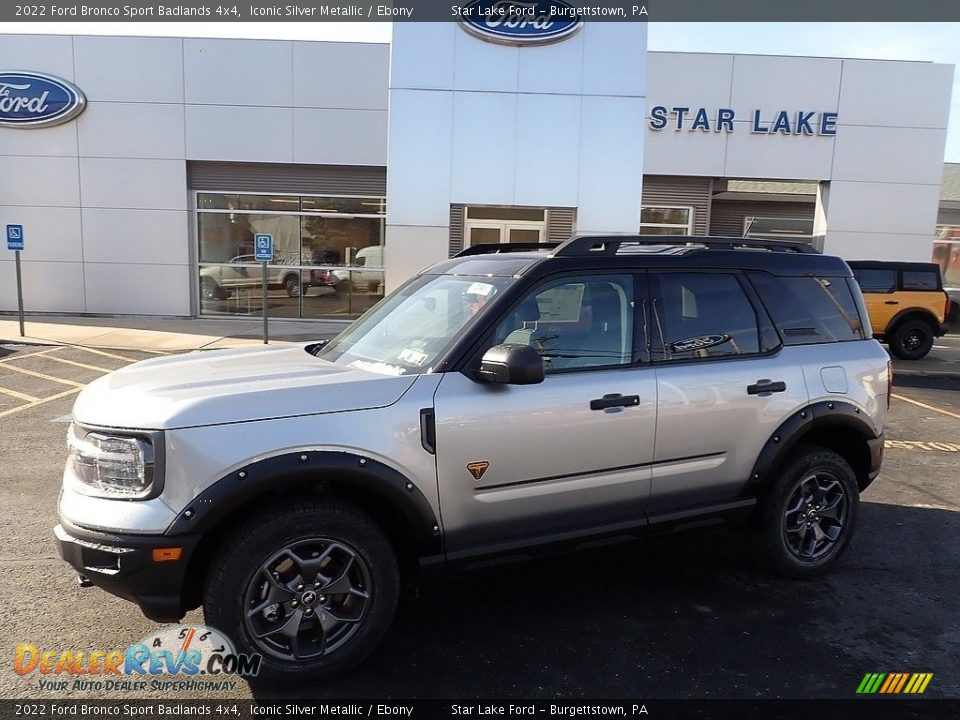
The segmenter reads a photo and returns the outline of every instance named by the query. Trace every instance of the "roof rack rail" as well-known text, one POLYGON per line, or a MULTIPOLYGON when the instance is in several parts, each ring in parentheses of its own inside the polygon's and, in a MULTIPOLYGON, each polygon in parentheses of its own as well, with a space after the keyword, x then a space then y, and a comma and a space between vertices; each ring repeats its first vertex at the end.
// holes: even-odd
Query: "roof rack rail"
POLYGON ((710 249, 761 249, 771 251, 819 254, 818 250, 811 245, 801 241, 702 236, 661 236, 619 235, 615 236, 574 236, 559 246, 555 252, 555 256, 581 256, 591 254, 614 255, 622 245, 671 246, 688 246, 696 250, 698 245, 710 249))
POLYGON ((514 242, 512 243, 487 243, 474 245, 464 249, 457 253, 454 257, 464 257, 476 255, 494 254, 518 252, 542 250, 552 250, 561 246, 560 242, 544 242, 540 243, 526 242, 514 242))

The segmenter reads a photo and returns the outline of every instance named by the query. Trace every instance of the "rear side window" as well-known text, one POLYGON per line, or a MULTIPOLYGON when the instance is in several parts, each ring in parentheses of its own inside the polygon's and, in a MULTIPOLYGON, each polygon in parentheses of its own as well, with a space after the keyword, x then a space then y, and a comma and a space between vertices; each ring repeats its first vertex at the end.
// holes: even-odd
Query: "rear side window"
POLYGON ((864 339, 864 331, 855 300, 845 279, 836 277, 779 277, 764 273, 750 273, 749 277, 782 335, 784 345, 799 345, 864 339))
POLYGON ((884 293, 893 292, 896 288, 896 271, 891 269, 857 269, 853 272, 863 292, 880 292, 884 293))
POLYGON ((902 284, 903 290, 939 290, 939 277, 937 271, 910 271, 904 270, 902 274, 902 284))
POLYGON ((735 275, 717 273, 662 273, 660 277, 660 295, 656 308, 656 319, 663 345, 663 359, 668 360, 724 357, 758 353, 760 349, 758 321, 756 312, 735 275))

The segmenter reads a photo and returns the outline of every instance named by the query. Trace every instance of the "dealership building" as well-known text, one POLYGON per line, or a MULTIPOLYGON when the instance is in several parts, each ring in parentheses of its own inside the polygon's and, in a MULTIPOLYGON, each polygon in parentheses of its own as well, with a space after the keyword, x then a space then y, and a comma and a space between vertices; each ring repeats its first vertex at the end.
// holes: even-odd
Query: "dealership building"
MULTIPOLYGON (((30 312, 183 316, 260 314, 264 273, 256 261, 256 235, 271 236, 273 260, 266 272, 268 312, 277 317, 349 317, 357 314, 422 268, 478 243, 557 241, 578 233, 730 235, 801 240, 846 258, 937 260, 960 274, 960 184, 957 167, 943 164, 954 67, 935 63, 831 58, 649 52, 643 23, 587 22, 553 38, 493 37, 458 23, 395 23, 392 44, 131 37, 0 35, 0 224, 23 225, 22 269, 25 307, 30 312), (29 121, 62 94, 67 105, 74 90, 79 99, 52 121, 29 121)), ((16 309, 13 252, 0 250, 0 312, 16 309)))

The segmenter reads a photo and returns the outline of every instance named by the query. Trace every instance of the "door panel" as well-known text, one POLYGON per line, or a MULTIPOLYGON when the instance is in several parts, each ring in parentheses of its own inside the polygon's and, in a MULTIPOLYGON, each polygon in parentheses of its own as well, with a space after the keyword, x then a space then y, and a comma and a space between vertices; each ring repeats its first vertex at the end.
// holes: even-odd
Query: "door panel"
POLYGON ((582 533, 619 523, 641 526, 645 521, 643 509, 649 495, 656 416, 656 378, 649 365, 634 365, 634 342, 638 336, 634 310, 637 296, 646 297, 646 280, 615 273, 574 273, 542 281, 517 301, 492 333, 489 343, 523 344, 535 349, 544 362, 546 380, 536 385, 498 385, 475 381, 458 372, 445 375, 435 397, 438 476, 448 552, 465 555, 471 548, 528 541, 547 534, 582 533))
POLYGON ((887 331, 891 319, 902 309, 899 294, 895 293, 870 293, 863 293, 865 303, 872 328, 875 333, 883 333, 887 331))
POLYGON ((649 515, 732 501, 740 496, 761 448, 788 415, 807 403, 808 395, 801 364, 785 349, 774 352, 780 339, 763 331, 771 327, 769 319, 744 280, 735 272, 692 272, 658 273, 651 276, 657 334, 654 346, 658 399, 657 431, 649 515))
POLYGON ((658 419, 650 514, 733 500, 739 496, 749 477, 760 450, 787 416, 807 403, 808 396, 801 364, 792 360, 789 347, 774 356, 711 361, 658 367, 658 419), (759 380, 782 381, 786 386, 783 392, 748 394, 748 388, 759 380))
POLYGON ((446 373, 435 395, 437 467, 448 553, 458 554, 472 547, 524 541, 533 534, 572 531, 619 522, 643 523, 643 509, 649 495, 656 415, 656 383, 653 370, 647 367, 550 374, 541 385, 499 386, 474 381, 459 373, 446 373), (638 405, 591 411, 591 401, 613 393, 639 396, 638 405), (477 461, 490 463, 478 480, 466 466, 477 461))

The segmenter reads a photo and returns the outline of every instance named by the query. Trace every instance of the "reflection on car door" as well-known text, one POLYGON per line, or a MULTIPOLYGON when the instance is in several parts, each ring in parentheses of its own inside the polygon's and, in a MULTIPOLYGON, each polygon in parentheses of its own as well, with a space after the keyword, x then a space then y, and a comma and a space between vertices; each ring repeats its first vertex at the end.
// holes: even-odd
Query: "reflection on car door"
POLYGON ((808 400, 801 364, 787 352, 775 352, 780 341, 768 316, 743 278, 735 272, 665 272, 651 275, 654 315, 653 357, 657 375, 658 414, 649 515, 680 511, 737 500, 748 478, 760 450, 786 416, 808 400))
POLYGON ((644 524, 644 507, 649 495, 656 413, 656 382, 648 363, 635 363, 635 280, 629 275, 578 275, 542 282, 518 303, 496 330, 490 343, 520 343, 534 346, 544 359, 548 375, 541 385, 511 386, 478 382, 461 373, 445 374, 435 396, 437 468, 448 553, 454 557, 480 548, 530 543, 529 528, 560 537, 602 527, 613 528, 644 524))

